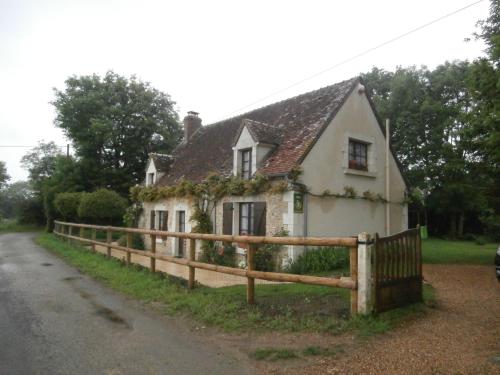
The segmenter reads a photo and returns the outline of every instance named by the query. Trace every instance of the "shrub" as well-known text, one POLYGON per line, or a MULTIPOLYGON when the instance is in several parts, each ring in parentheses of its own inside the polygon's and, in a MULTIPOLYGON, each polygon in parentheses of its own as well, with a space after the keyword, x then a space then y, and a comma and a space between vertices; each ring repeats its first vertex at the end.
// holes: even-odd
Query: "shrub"
POLYGON ((466 235, 465 233, 461 239, 467 241, 474 241, 476 240, 476 236, 474 234, 470 233, 466 233, 466 235))
POLYGON ((117 193, 113 191, 105 189, 100 189, 94 192, 82 195, 80 204, 78 208, 78 216, 83 219, 85 219, 97 224, 121 224, 121 222, 127 206, 127 200, 123 198, 117 193))
MULTIPOLYGON (((144 250, 145 248, 144 242, 141 234, 136 233, 132 233, 132 248, 138 250, 144 250)), ((127 237, 126 235, 122 235, 118 240, 118 245, 123 246, 127 246, 127 237)))
MULTIPOLYGON (((255 254, 255 269, 259 271, 271 272, 277 270, 277 260, 283 246, 278 244, 266 244, 259 247, 255 254)), ((282 229, 275 233, 272 237, 287 237, 288 233, 286 230, 282 229)))
POLYGON ((315 249, 311 249, 303 253, 295 260, 288 265, 287 271, 294 274, 305 274, 322 272, 335 270, 345 268, 349 263, 349 252, 347 248, 329 247, 322 247, 315 249))
POLYGON ((264 271, 269 272, 276 271, 276 260, 279 253, 283 245, 271 244, 267 244, 258 248, 256 252, 254 257, 255 263, 255 269, 259 271, 264 271))
POLYGON ((54 201, 54 205, 56 209, 61 216, 63 220, 70 221, 77 221, 78 217, 78 208, 80 204, 82 196, 86 193, 78 192, 66 192, 62 193, 56 194, 54 201))
POLYGON ((227 244, 221 245, 219 243, 212 241, 202 241, 202 253, 200 259, 203 262, 225 266, 232 267, 236 267, 236 251, 235 247, 227 244))

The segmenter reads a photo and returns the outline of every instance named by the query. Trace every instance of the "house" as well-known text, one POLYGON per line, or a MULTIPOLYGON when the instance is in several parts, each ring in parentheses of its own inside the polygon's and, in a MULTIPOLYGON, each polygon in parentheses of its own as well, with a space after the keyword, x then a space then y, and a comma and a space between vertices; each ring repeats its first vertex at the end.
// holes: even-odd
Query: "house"
MULTIPOLYGON (((152 154, 148 163, 144 189, 171 187, 182 182, 201 184, 211 175, 251 182, 257 178, 265 179, 268 188, 253 193, 227 194, 214 201, 209 214, 213 232, 219 234, 273 235, 283 230, 292 236, 349 236, 363 232, 394 233, 407 229, 406 183, 393 153, 389 152, 388 177, 386 173, 386 146, 385 131, 361 80, 354 78, 342 82, 275 103, 211 125, 203 126, 197 112, 189 112, 184 121, 185 139, 170 156, 152 154), (390 199, 386 200, 386 183, 389 177, 390 199)), ((191 219, 195 205, 191 196, 168 196, 144 202, 140 226, 148 228, 189 233, 196 224, 191 219)), ((157 250, 169 255, 186 256, 184 241, 176 238, 158 239, 157 250)), ((304 249, 296 245, 283 249, 282 260, 288 261, 297 257, 304 249)), ((237 248, 237 253, 244 254, 244 249, 237 248)))

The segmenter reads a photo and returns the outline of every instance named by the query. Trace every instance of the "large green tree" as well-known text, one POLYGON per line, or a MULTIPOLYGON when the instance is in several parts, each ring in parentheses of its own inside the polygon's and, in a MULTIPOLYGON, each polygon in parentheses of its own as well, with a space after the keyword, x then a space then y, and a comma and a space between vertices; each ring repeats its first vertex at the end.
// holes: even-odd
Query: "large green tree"
POLYGON ((478 22, 479 30, 476 36, 484 41, 487 47, 486 56, 475 60, 472 65, 472 72, 468 81, 470 89, 475 105, 471 113, 471 127, 466 136, 474 153, 473 155, 490 178, 485 186, 490 209, 482 218, 493 235, 500 240, 500 0, 492 0, 490 6, 490 13, 488 18, 478 22))
POLYGON ((7 173, 7 168, 6 170, 5 162, 1 161, 0 162, 0 189, 3 188, 10 178, 10 177, 7 173))
POLYGON ((178 143, 182 135, 177 113, 174 109, 174 103, 167 94, 163 93, 134 77, 126 78, 113 72, 109 72, 103 77, 96 75, 78 77, 74 76, 66 80, 65 90, 55 90, 55 98, 53 102, 57 115, 54 124, 63 130, 65 134, 72 142, 83 173, 92 191, 98 188, 110 188, 126 196, 131 186, 143 180, 145 166, 150 152, 158 152, 169 153, 178 143))
POLYGON ((378 110, 382 117, 391 119, 391 135, 394 148, 412 188, 417 188, 424 193, 424 204, 432 213, 434 228, 442 232, 446 231, 438 226, 446 225, 446 230, 452 236, 463 234, 465 217, 479 215, 485 208, 484 189, 480 188, 486 177, 474 158, 474 153, 464 135, 470 127, 470 113, 474 105, 467 83, 471 65, 467 62, 447 62, 433 70, 422 67, 397 68, 395 72, 388 72, 375 68, 363 76, 378 110))
POLYGON ((42 192, 44 181, 50 177, 55 171, 57 157, 61 155, 61 148, 54 143, 56 142, 46 142, 40 141, 37 146, 26 153, 21 159, 21 165, 29 172, 29 179, 35 192, 40 193, 42 192))

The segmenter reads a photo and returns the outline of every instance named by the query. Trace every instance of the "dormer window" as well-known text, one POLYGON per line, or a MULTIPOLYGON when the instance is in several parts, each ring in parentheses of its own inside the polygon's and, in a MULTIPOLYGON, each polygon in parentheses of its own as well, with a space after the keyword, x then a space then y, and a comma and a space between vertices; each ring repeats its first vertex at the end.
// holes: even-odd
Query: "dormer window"
POLYGON ((251 179, 252 175, 252 149, 246 149, 240 151, 241 155, 241 178, 246 179, 251 179))
POLYGON ((367 171, 368 169, 368 162, 367 158, 368 152, 368 144, 366 143, 350 139, 349 140, 349 154, 348 165, 349 169, 354 169, 358 170, 367 171))
POLYGON ((148 173, 147 178, 147 186, 149 186, 153 185, 155 181, 154 182, 155 178, 155 173, 148 173))

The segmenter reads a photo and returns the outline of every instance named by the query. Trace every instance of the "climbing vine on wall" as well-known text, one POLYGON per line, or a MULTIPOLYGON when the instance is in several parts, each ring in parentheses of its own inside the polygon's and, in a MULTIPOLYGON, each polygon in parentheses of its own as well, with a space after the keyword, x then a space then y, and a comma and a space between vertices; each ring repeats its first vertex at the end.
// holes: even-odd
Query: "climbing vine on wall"
POLYGON ((288 184, 284 181, 271 184, 267 177, 257 174, 254 178, 247 180, 234 176, 228 177, 224 177, 217 174, 210 174, 202 183, 196 183, 186 180, 182 180, 176 184, 167 186, 135 186, 130 189, 132 201, 149 202, 153 202, 164 199, 173 198, 198 198, 211 202, 215 202, 228 195, 239 196, 245 196, 254 195, 266 192, 275 193, 280 193, 288 190, 288 184))

